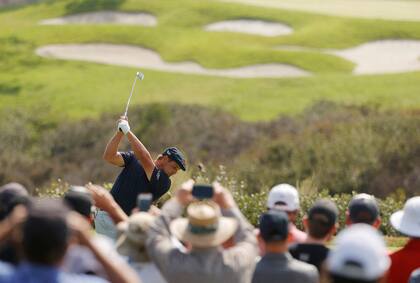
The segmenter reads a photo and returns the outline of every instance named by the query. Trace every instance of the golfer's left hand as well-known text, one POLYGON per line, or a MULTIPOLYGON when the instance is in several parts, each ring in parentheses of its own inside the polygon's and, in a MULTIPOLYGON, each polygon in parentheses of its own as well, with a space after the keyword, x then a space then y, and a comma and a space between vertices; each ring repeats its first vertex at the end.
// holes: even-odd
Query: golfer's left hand
POLYGON ((130 127, 128 121, 126 117, 122 118, 121 117, 118 121, 118 130, 122 132, 126 135, 130 130, 130 127))

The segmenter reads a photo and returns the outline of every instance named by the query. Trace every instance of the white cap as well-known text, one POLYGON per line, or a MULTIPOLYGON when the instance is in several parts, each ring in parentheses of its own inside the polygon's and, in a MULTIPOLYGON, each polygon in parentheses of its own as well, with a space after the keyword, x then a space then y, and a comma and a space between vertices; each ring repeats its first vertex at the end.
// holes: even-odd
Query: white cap
POLYGON ((327 267, 330 273, 351 279, 360 280, 375 280, 381 278, 389 268, 390 264, 390 259, 388 255, 385 243, 383 238, 376 229, 369 225, 365 224, 354 224, 343 230, 337 237, 335 241, 336 245, 335 249, 331 250, 327 259, 327 267))
POLYGON ((404 234, 411 237, 420 237, 420 195, 415 197, 411 198, 404 204, 404 209, 396 212, 391 215, 390 220, 391 224, 395 229, 404 234))
POLYGON ((277 207, 285 211, 294 211, 300 208, 298 190, 297 192, 296 188, 288 184, 280 184, 273 187, 270 191, 268 196, 267 205, 269 209, 277 208, 277 207), (276 204, 279 202, 285 203, 280 205, 276 204))
POLYGON ((410 276, 409 282, 407 283, 420 283, 420 268, 418 268, 412 272, 410 276))

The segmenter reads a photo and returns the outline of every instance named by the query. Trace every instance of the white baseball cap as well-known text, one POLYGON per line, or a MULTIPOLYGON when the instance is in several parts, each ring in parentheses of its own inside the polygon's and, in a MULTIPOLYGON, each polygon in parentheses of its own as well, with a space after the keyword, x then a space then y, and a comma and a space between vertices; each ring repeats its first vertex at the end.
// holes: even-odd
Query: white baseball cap
POLYGON ((387 252, 386 246, 383 237, 376 229, 369 225, 365 224, 354 224, 343 230, 337 237, 335 241, 336 245, 335 249, 331 250, 327 259, 327 267, 330 273, 336 275, 351 279, 368 281, 372 280, 376 280, 382 277, 389 268, 391 262, 387 252))
POLYGON ((300 208, 299 200, 299 196, 298 192, 296 188, 288 184, 280 184, 275 186, 270 190, 267 201, 267 207, 270 209, 279 208, 285 211, 294 211, 300 208))
POLYGON ((400 232, 408 236, 413 237, 420 237, 420 196, 416 196, 409 199, 404 205, 404 209, 396 212, 391 215, 390 220, 393 227, 400 232))

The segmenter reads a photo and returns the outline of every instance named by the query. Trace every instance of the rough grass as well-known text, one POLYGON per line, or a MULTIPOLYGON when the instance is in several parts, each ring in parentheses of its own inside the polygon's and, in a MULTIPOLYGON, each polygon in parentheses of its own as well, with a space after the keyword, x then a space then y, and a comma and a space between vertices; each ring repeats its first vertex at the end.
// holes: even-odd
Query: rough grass
POLYGON ((77 1, 48 1, 44 4, 32 5, 17 9, 0 10, 0 70, 0 107, 32 107, 38 104, 50 105, 52 117, 57 118, 96 116, 103 112, 123 106, 136 69, 87 63, 58 61, 39 58, 33 53, 35 48, 46 44, 65 43, 103 42, 144 46, 156 50, 166 61, 195 61, 209 68, 227 68, 261 63, 276 62, 294 65, 314 73, 314 77, 295 79, 229 79, 191 75, 173 74, 144 70, 146 78, 139 87, 140 94, 134 98, 133 103, 172 102, 207 105, 211 107, 220 107, 247 120, 266 120, 276 117, 279 113, 295 114, 319 99, 355 104, 371 104, 386 108, 419 108, 420 98, 417 94, 420 88, 420 72, 394 75, 366 76, 350 76, 353 64, 335 56, 313 52, 282 51, 272 48, 281 45, 295 45, 324 48, 342 48, 381 38, 420 38, 420 29, 416 23, 350 19, 262 8, 251 8, 243 5, 220 3, 215 1, 171 0, 150 1, 146 0, 115 0, 110 8, 128 11, 145 11, 155 14, 160 22, 157 28, 103 25, 79 26, 38 26, 38 20, 61 16, 76 11, 103 9, 105 0, 81 0, 77 1), (289 36, 271 38, 231 33, 203 32, 202 26, 211 22, 234 18, 256 18, 287 23, 295 29, 295 33, 289 36))

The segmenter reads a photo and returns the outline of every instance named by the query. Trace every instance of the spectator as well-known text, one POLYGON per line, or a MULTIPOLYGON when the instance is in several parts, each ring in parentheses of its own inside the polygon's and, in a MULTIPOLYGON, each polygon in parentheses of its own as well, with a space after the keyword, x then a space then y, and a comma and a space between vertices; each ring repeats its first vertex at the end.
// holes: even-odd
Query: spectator
POLYGON ((75 237, 92 251, 100 262, 104 265, 111 282, 138 282, 131 270, 120 269, 120 267, 108 259, 91 241, 88 223, 76 213, 69 214, 61 202, 53 200, 39 200, 29 209, 27 218, 23 225, 22 234, 22 248, 26 261, 22 263, 15 269, 4 268, 0 270, 0 282, 11 282, 16 283, 30 282, 34 283, 41 282, 57 283, 62 282, 108 282, 96 276, 69 274, 62 272, 58 269, 67 249, 71 231, 75 237))
POLYGON ((182 185, 176 193, 176 197, 166 202, 162 209, 162 213, 150 228, 147 246, 149 254, 167 281, 175 283, 198 282, 202 283, 219 282, 249 282, 255 265, 255 260, 258 251, 256 239, 253 233, 253 228, 239 210, 230 193, 218 184, 214 184, 214 194, 213 201, 196 202, 189 205, 187 211, 188 218, 179 218, 183 210, 192 200, 191 190, 194 182, 190 180, 182 185), (172 240, 171 234, 191 248, 189 252, 182 252, 172 240), (235 246, 227 249, 222 249, 222 244, 232 236, 236 231, 235 246), (223 216, 219 215, 222 211, 223 216))
POLYGON ((304 242, 300 244, 295 244, 289 247, 289 251, 294 258, 311 264, 317 267, 318 271, 321 271, 321 267, 328 255, 329 249, 326 244, 332 237, 335 233, 337 228, 337 224, 338 210, 335 204, 329 200, 318 200, 309 210, 308 215, 304 217, 303 222, 308 236, 304 242))
MULTIPOLYGON (((104 160, 113 165, 123 168, 114 183, 111 193, 116 202, 128 216, 136 206, 136 198, 139 193, 152 193, 154 202, 162 196, 170 189, 171 183, 170 177, 178 172, 179 169, 186 171, 186 163, 183 155, 177 148, 173 147, 168 148, 154 160, 148 150, 136 136, 131 131, 126 117, 122 117, 118 122, 117 131, 108 143, 103 156, 104 160), (125 134, 131 146, 132 151, 126 152, 119 152, 118 147, 125 134)), ((99 210, 96 216, 95 223, 97 232, 116 239, 116 230, 114 224, 106 212, 99 210)))
MULTIPOLYGON (((61 269, 71 273, 96 275, 103 278, 108 278, 104 268, 91 251, 85 246, 75 242, 70 245, 68 249, 61 269)), ((91 229, 93 224, 92 209, 93 201, 91 193, 84 187, 78 186, 72 186, 65 194, 63 199, 67 206, 82 216, 91 224, 91 229)), ((107 257, 120 266, 120 268, 129 268, 122 257, 117 252, 112 241, 107 237, 96 233, 92 233, 92 241, 107 257)))
POLYGON ((120 222, 117 227, 121 234, 116 243, 117 251, 122 255, 126 256, 130 264, 137 272, 142 282, 149 283, 164 283, 166 282, 155 265, 151 261, 146 249, 145 243, 147 235, 146 234, 155 219, 156 218, 149 213, 143 212, 139 212, 130 216, 127 222, 120 222))
POLYGON ((392 226, 398 231, 404 235, 408 236, 410 238, 407 244, 402 249, 391 254, 391 260, 392 262, 389 274, 388 281, 390 283, 396 283, 407 282, 411 273, 416 269, 420 267, 420 195, 409 199, 405 204, 403 210, 398 211, 391 215, 390 221, 392 226))
POLYGON ((419 268, 414 271, 413 272, 411 275, 408 283, 420 283, 420 268, 419 268))
POLYGON ((336 239, 336 246, 329 254, 327 261, 327 267, 331 283, 377 283, 382 282, 390 265, 390 261, 383 238, 373 226, 365 224, 355 224, 340 232, 336 239))
POLYGON ((364 223, 372 226, 378 229, 381 223, 381 221, 378 204, 374 196, 363 193, 362 194, 358 194, 353 197, 349 204, 348 209, 346 213, 346 224, 349 225, 357 223, 364 223))
POLYGON ((287 242, 289 225, 288 221, 288 217, 286 213, 282 211, 270 210, 262 215, 260 219, 259 232, 258 239, 263 243, 266 253, 257 264, 255 271, 253 275, 252 283, 271 283, 279 282, 298 283, 303 282, 310 283, 319 281, 318 273, 315 267, 311 265, 294 259, 288 252, 288 247, 287 242))
MULTIPOLYGON (((28 207, 31 201, 27 191, 25 187, 20 184, 16 183, 8 183, 0 188, 0 221, 5 219, 13 211, 16 206, 21 205, 28 207)), ((18 251, 18 243, 15 241, 16 237, 8 237, 5 241, 1 242, 0 247, 0 261, 6 262, 10 264, 17 265, 20 260, 20 255, 18 251)))
POLYGON ((288 184, 280 184, 273 187, 270 191, 268 196, 267 205, 268 209, 274 209, 274 208, 282 210, 286 212, 288 216, 289 222, 289 230, 288 243, 301 243, 305 240, 307 236, 304 232, 299 230, 295 225, 299 211, 300 207, 299 196, 298 192, 296 188, 288 184))

